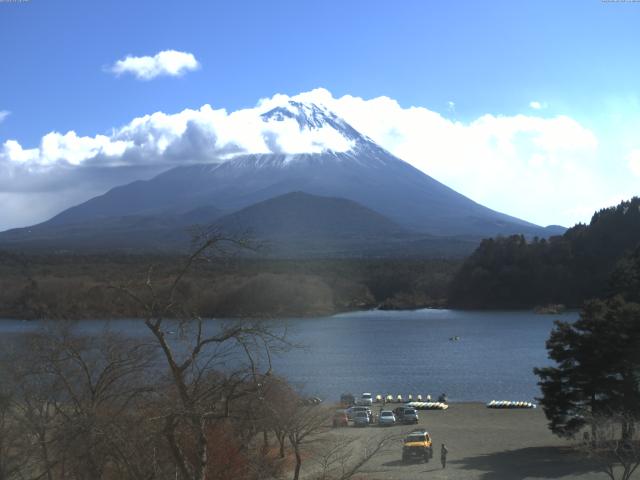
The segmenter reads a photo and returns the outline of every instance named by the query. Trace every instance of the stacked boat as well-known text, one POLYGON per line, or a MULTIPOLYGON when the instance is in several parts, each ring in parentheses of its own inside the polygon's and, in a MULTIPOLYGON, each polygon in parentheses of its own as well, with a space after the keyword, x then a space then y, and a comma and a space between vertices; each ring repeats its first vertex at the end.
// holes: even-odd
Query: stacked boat
POLYGON ((423 398, 427 403, 438 403, 436 402, 431 402, 431 395, 426 395, 423 397, 423 395, 419 394, 414 397, 412 394, 407 394, 406 398, 401 394, 395 395, 388 394, 383 395, 376 395, 374 399, 375 403, 380 403, 384 401, 384 403, 408 403, 416 401, 417 402, 423 402, 423 398))
POLYGON ((530 402, 520 401, 500 401, 492 400, 486 404, 487 408, 502 409, 529 409, 536 408, 536 404, 530 402))
POLYGON ((420 410, 445 410, 449 408, 448 404, 441 402, 428 402, 414 401, 406 403, 406 405, 414 408, 420 410))

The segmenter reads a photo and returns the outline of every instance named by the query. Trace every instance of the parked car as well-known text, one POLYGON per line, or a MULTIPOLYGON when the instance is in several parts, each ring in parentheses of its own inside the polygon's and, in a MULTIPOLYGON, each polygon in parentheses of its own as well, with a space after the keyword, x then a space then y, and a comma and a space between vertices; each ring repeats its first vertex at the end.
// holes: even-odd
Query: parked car
POLYGON ((345 410, 349 419, 353 419, 356 413, 359 412, 366 412, 369 417, 371 418, 372 416, 372 412, 370 408, 365 406, 353 406, 345 410))
POLYGON ((332 424, 334 428, 340 427, 344 427, 348 426, 348 418, 345 410, 338 410, 333 414, 332 424))
POLYGON ((366 392, 364 393, 363 393, 358 401, 358 405, 368 406, 372 406, 373 404, 373 398, 371 393, 366 392))
POLYGON ((355 398, 353 394, 349 393, 345 393, 341 395, 340 400, 341 405, 347 407, 351 406, 355 404, 355 398))
POLYGON ((393 410, 394 415, 395 414, 398 421, 405 424, 418 423, 419 419, 418 413, 415 408, 411 407, 401 406, 393 410))
POLYGON ((354 413, 353 420, 354 426, 358 427, 359 426, 369 426, 370 422, 370 415, 365 411, 359 411, 354 413))
POLYGON ((396 424, 396 418, 393 412, 389 410, 384 410, 380 412, 378 420, 378 424, 381 426, 391 426, 396 424))
POLYGON ((433 457, 432 439, 427 431, 422 429, 414 430, 408 434, 403 443, 402 458, 403 463, 412 460, 419 460, 427 462, 433 457))

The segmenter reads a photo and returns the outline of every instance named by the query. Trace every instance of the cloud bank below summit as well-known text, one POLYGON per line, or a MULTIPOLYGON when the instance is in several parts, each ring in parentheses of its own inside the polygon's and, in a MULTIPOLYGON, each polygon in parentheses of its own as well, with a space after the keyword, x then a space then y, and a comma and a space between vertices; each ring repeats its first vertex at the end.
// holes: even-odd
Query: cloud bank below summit
POLYGON ((85 199, 102 192, 110 186, 148 176, 163 169, 188 163, 220 162, 240 153, 298 153, 348 150, 352 144, 331 128, 301 130, 294 119, 266 122, 259 115, 293 100, 321 105, 343 118, 355 128, 403 160, 484 205, 541 224, 555 211, 554 222, 570 224, 584 214, 575 209, 605 206, 596 204, 599 179, 596 173, 599 141, 593 132, 570 117, 561 115, 546 117, 527 115, 504 116, 488 114, 469 122, 455 121, 424 107, 403 107, 389 96, 369 99, 348 95, 337 98, 324 88, 291 96, 279 94, 259 101, 256 107, 230 112, 207 105, 173 114, 158 112, 138 118, 106 135, 82 137, 71 131, 66 133, 52 132, 44 136, 37 147, 25 148, 16 140, 6 140, 0 148, 0 195, 16 207, 14 218, 0 219, 0 229, 40 221, 75 203, 82 197, 78 183, 80 177, 85 199), (48 203, 50 208, 29 209, 27 204, 32 193, 60 197, 48 203), (65 195, 73 189, 77 193, 65 195))

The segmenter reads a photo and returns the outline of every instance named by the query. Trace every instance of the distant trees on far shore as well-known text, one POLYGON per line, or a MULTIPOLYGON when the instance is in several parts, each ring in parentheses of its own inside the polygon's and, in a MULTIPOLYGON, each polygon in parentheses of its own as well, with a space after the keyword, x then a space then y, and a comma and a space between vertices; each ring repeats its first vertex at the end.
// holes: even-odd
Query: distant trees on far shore
MULTIPOLYGON (((198 265, 185 277, 178 294, 188 299, 190 306, 206 317, 308 316, 371 308, 415 308, 441 306, 445 304, 448 284, 461 263, 458 259, 310 259, 306 260, 227 258, 220 262, 198 265)), ((38 319, 51 317, 53 313, 74 319, 91 318, 140 318, 144 314, 136 303, 108 286, 144 276, 149 265, 153 263, 157 288, 169 288, 169 281, 184 258, 179 256, 105 254, 101 255, 20 255, 0 252, 0 318, 38 319)))
POLYGON ((451 283, 448 298, 450 306, 466 308, 530 308, 552 304, 562 304, 575 308, 580 307, 585 300, 607 295, 616 288, 611 284, 613 271, 618 271, 621 276, 625 265, 632 261, 630 256, 640 242, 640 198, 636 197, 613 207, 601 210, 594 215, 589 225, 579 224, 568 230, 564 235, 545 239, 536 238, 530 241, 521 236, 502 237, 484 240, 474 253, 465 261, 451 283))

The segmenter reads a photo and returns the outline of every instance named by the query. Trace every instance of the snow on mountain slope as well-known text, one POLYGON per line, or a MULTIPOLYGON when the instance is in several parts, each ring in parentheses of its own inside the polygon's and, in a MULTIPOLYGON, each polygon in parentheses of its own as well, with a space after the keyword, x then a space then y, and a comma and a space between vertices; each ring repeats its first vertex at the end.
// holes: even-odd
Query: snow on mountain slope
MULTIPOLYGON (((46 223, 53 224, 68 224, 116 216, 178 214, 208 205, 229 213, 276 196, 298 191, 310 194, 348 199, 359 203, 414 231, 440 235, 492 236, 498 234, 520 233, 544 236, 544 230, 530 223, 489 209, 465 197, 394 156, 322 106, 294 101, 287 102, 264 112, 260 119, 270 126, 282 122, 284 129, 294 129, 288 134, 263 139, 273 153, 246 154, 236 155, 217 164, 198 164, 173 168, 148 181, 140 181, 115 188, 105 194, 63 212, 46 223), (284 152, 299 151, 304 146, 308 152, 293 154, 284 152)), ((275 128, 265 128, 266 133, 275 128)))

